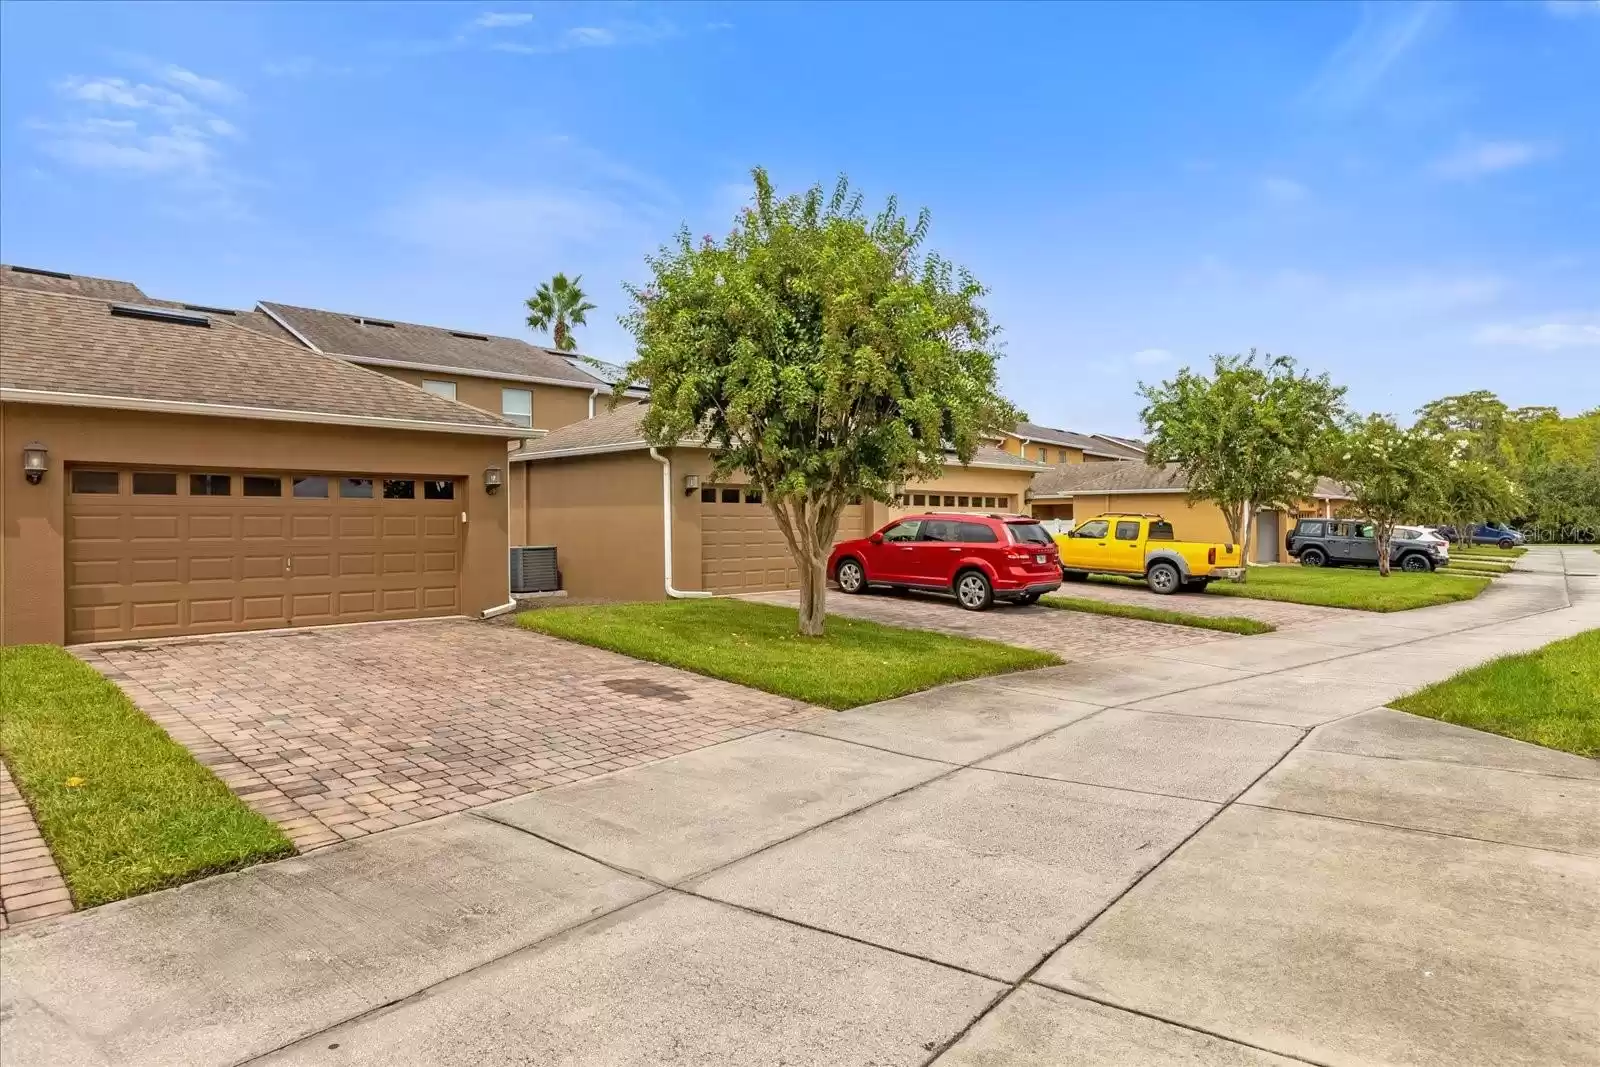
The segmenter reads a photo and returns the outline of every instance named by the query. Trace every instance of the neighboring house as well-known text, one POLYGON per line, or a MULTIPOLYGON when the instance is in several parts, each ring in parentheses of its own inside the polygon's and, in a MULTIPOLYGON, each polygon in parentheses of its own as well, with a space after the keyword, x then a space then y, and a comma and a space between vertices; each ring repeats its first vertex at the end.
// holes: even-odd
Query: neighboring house
MULTIPOLYGON (((1078 522, 1106 513, 1160 514, 1172 522, 1180 539, 1227 542, 1231 535, 1223 512, 1211 502, 1187 500, 1187 481, 1176 464, 1153 466, 1135 460, 1101 464, 1061 465, 1039 475, 1032 486, 1031 513, 1041 519, 1066 519, 1078 522)), ((1283 539, 1297 517, 1305 515, 1332 515, 1339 504, 1353 498, 1333 480, 1320 477, 1312 499, 1285 506, 1259 508, 1253 521, 1251 562, 1277 562, 1283 559, 1283 539)))
MULTIPOLYGON (((129 283, 7 268, 0 274, 0 643, 79 642, 481 612, 507 602, 507 494, 493 489, 506 475, 508 442, 525 436, 499 417, 275 335, 266 313, 192 309, 152 300, 129 283)), ((585 415, 590 391, 562 360, 561 387, 585 415)))
POLYGON ((1090 435, 1028 423, 1019 423, 1012 432, 1001 437, 999 447, 1007 453, 1042 463, 1055 465, 1135 459, 1143 460, 1145 450, 1134 442, 1105 435, 1090 435))
MULTIPOLYGON (((770 511, 740 475, 713 482, 711 454, 698 443, 653 451, 643 439, 640 423, 648 407, 630 404, 554 431, 513 455, 525 480, 528 544, 555 545, 564 586, 572 595, 630 599, 660 599, 673 591, 748 592, 794 588, 798 580, 789 550, 770 511)), ((933 509, 985 512, 1020 512, 1030 481, 1044 468, 985 445, 967 466, 951 458, 944 475, 934 484, 907 486, 894 507, 867 500, 847 505, 837 532, 838 540, 866 535, 902 514, 933 509)))

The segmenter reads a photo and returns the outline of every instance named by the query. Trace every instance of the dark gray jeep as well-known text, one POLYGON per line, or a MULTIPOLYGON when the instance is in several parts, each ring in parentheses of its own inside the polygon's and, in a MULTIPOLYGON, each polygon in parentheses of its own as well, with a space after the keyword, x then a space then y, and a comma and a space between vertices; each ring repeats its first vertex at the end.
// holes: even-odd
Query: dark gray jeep
MULTIPOLYGON (((1300 518, 1285 539, 1286 552, 1303 565, 1316 567, 1348 565, 1376 567, 1379 560, 1373 523, 1357 520, 1300 518)), ((1448 563, 1447 548, 1438 543, 1394 536, 1389 545, 1391 567, 1414 572, 1431 571, 1448 563)))

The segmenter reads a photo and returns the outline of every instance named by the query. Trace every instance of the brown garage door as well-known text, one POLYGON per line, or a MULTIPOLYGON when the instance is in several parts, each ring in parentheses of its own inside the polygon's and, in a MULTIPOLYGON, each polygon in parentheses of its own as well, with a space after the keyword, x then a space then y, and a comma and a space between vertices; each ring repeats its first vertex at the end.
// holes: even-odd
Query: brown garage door
POLYGON ((460 559, 460 483, 450 478, 410 476, 336 476, 270 472, 184 471, 74 467, 69 472, 66 522, 67 640, 77 642, 445 615, 457 612, 460 559))
MULTIPOLYGON (((737 487, 707 487, 701 493, 702 570, 705 590, 720 593, 743 593, 797 588, 798 575, 786 541, 767 507, 737 487)), ((840 540, 862 536, 862 507, 850 504, 842 514, 837 535, 840 540)))

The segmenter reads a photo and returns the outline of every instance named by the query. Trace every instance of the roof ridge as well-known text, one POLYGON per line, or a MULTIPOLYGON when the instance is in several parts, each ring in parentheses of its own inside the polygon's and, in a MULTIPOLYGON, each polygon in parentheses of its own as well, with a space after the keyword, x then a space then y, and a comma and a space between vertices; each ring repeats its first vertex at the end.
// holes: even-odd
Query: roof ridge
POLYGON ((292 304, 279 301, 258 300, 258 304, 338 316, 351 319, 387 323, 394 327, 406 327, 432 331, 457 336, 464 334, 485 337, 492 340, 510 341, 543 351, 559 358, 582 355, 578 353, 566 353, 537 344, 520 337, 489 332, 481 329, 465 327, 441 326, 386 317, 292 304))

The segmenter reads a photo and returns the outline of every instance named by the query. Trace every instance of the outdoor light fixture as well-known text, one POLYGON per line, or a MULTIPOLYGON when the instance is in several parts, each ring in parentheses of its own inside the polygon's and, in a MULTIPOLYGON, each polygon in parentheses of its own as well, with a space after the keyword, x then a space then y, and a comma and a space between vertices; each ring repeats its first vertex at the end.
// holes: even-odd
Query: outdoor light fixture
POLYGON ((26 443, 22 451, 24 473, 29 484, 37 484, 41 482, 48 468, 48 451, 45 445, 37 441, 26 443))
POLYGON ((688 474, 684 476, 684 492, 686 496, 691 495, 699 488, 699 477, 695 474, 688 474))
POLYGON ((499 467, 487 467, 484 472, 484 484, 487 492, 491 495, 495 494, 503 483, 503 470, 499 467))

